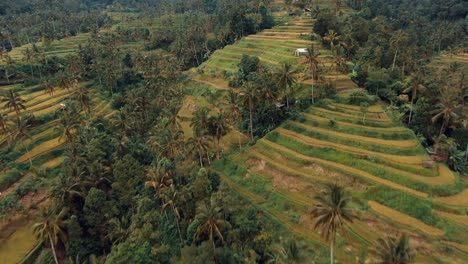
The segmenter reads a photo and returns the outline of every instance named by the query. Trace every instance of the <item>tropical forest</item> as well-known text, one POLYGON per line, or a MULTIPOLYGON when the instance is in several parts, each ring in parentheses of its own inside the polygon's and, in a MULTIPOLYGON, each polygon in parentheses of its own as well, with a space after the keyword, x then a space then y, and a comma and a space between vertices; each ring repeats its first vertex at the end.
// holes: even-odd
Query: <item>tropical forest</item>
POLYGON ((0 0, 0 264, 323 264, 468 264, 468 2, 464 0, 0 0))

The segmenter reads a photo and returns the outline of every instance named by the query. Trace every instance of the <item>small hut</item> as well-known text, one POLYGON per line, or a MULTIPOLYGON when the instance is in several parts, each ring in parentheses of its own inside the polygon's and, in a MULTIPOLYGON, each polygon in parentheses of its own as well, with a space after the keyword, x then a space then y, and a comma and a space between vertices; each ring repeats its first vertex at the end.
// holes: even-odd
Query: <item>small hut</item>
POLYGON ((309 53, 307 49, 308 48, 299 48, 295 50, 295 56, 307 56, 309 53))

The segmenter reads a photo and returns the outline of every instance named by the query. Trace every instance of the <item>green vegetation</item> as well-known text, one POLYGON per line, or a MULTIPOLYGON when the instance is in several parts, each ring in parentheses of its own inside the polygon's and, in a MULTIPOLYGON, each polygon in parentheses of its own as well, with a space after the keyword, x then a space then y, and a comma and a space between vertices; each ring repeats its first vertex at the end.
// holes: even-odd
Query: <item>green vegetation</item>
POLYGON ((185 1, 73 0, 62 1, 10 0, 0 4, 0 243, 0 258, 25 263, 318 263, 417 262, 464 263, 468 260, 466 215, 467 209, 466 62, 466 5, 460 0, 397 1, 253 0, 240 1, 220 0, 185 1))

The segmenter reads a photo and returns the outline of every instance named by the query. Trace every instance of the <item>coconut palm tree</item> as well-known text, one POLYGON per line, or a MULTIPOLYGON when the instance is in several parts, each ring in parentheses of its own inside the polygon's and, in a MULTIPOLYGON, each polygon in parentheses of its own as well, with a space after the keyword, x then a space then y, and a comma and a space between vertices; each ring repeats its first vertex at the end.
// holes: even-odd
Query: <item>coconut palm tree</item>
POLYGON ((395 50, 392 66, 392 70, 394 69, 398 53, 401 47, 406 40, 407 38, 405 33, 400 29, 401 30, 396 31, 390 40, 390 44, 395 50))
POLYGON ((158 163, 158 165, 150 167, 146 174, 146 175, 150 180, 145 182, 145 188, 151 188, 155 189, 155 194, 157 198, 161 200, 163 205, 166 201, 163 194, 163 190, 172 186, 174 182, 173 177, 172 169, 170 167, 171 162, 166 159, 161 159, 158 163))
POLYGON ((333 49, 334 46, 336 41, 337 41, 341 38, 340 37, 334 30, 329 30, 322 39, 328 42, 329 42, 331 48, 333 49))
POLYGON ((209 118, 208 123, 208 131, 210 135, 214 138, 216 138, 218 145, 219 146, 221 138, 228 133, 229 129, 228 124, 227 126, 228 122, 225 112, 220 112, 220 113, 216 115, 209 118))
POLYGON ((245 82, 241 89, 241 96, 242 104, 249 109, 249 122, 250 134, 252 140, 253 138, 253 109, 256 103, 257 99, 257 91, 253 84, 250 82, 245 82))
POLYGON ((56 246, 60 243, 65 243, 66 239, 65 227, 66 223, 64 219, 68 211, 64 210, 59 211, 57 206, 51 205, 41 212, 39 216, 39 222, 35 223, 33 227, 35 235, 40 239, 47 245, 51 247, 55 262, 57 264, 59 263, 56 252, 56 246))
POLYGON ((314 197, 317 202, 312 209, 311 214, 315 219, 314 229, 319 229, 323 238, 330 242, 331 256, 331 263, 333 264, 333 250, 337 232, 340 232, 344 235, 346 235, 346 231, 344 227, 345 222, 351 222, 357 218, 357 213, 348 207, 349 206, 350 198, 347 194, 344 188, 336 184, 327 184, 325 189, 314 197))
MULTIPOLYGON (((242 119, 242 115, 241 110, 239 104, 239 98, 238 93, 232 90, 229 90, 225 97, 227 105, 226 109, 225 113, 226 111, 227 118, 232 129, 233 129, 237 122, 242 119)), ((241 134, 242 133, 238 132, 238 136, 239 150, 242 151, 241 140, 241 134)))
POLYGON ((169 159, 173 160, 179 157, 182 153, 184 149, 184 144, 183 131, 178 129, 162 128, 164 129, 159 129, 154 132, 152 136, 150 136, 148 142, 153 149, 156 153, 159 159, 165 157, 169 158, 169 159))
POLYGON ((311 82, 312 80, 311 89, 311 101, 313 105, 314 103, 314 82, 316 78, 316 74, 319 68, 319 64, 318 57, 321 54, 314 48, 313 44, 307 48, 307 52, 304 63, 308 64, 310 73, 311 73, 311 82))
POLYGON ((276 84, 278 88, 282 91, 281 93, 285 95, 287 108, 289 108, 289 102, 288 95, 289 93, 288 88, 290 88, 296 82, 296 78, 295 75, 297 71, 293 68, 291 64, 285 62, 281 64, 281 65, 274 73, 276 80, 276 84))
MULTIPOLYGON (((31 134, 30 136, 29 131, 31 128, 31 122, 30 122, 33 117, 30 114, 28 117, 22 118, 17 119, 13 124, 12 129, 10 135, 12 139, 17 140, 19 139, 21 143, 26 150, 27 153, 29 154, 28 144, 24 144, 23 138, 31 138, 31 134)), ((28 155, 29 162, 32 167, 32 161, 30 155, 28 155)))
POLYGON ((53 83, 47 78, 44 79, 40 81, 43 83, 43 84, 45 88, 45 93, 48 93, 49 95, 53 95, 54 91, 55 93, 55 88, 53 83))
POLYGON ((8 68, 15 64, 15 61, 9 55, 6 51, 2 49, 2 51, 0 51, 0 60, 3 60, 5 64, 5 66, 4 70, 6 79, 8 83, 10 83, 9 76, 8 68))
POLYGON ((224 238, 222 234, 223 229, 230 228, 229 222, 224 219, 224 215, 222 212, 222 208, 216 205, 215 199, 212 196, 209 203, 202 203, 197 209, 196 219, 202 224, 197 228, 195 238, 199 241, 201 234, 207 234, 212 245, 214 251, 215 247, 215 236, 220 239, 223 244, 225 243, 224 238))
POLYGON ((55 129, 61 133, 60 139, 65 138, 67 142, 72 142, 73 136, 76 132, 81 127, 82 119, 78 109, 77 110, 76 102, 72 101, 68 101, 65 105, 64 109, 62 110, 62 114, 55 129))
POLYGON ((440 102, 435 105, 435 109, 430 113, 433 114, 432 120, 431 118, 432 123, 436 123, 437 121, 442 120, 441 128, 439 134, 440 137, 444 133, 446 128, 452 123, 457 120, 459 116, 457 112, 462 106, 454 96, 455 94, 448 91, 440 92, 440 102))
POLYGON ((32 65, 33 59, 33 51, 28 48, 24 49, 26 50, 22 50, 23 57, 22 60, 28 64, 30 64, 29 65, 31 72, 31 78, 34 78, 34 73, 32 65))
POLYGON ((376 251, 378 259, 375 263, 380 264, 405 264, 410 263, 413 258, 413 255, 410 246, 408 236, 404 234, 397 238, 390 237, 386 239, 379 238, 377 242, 376 251))
POLYGON ((74 90, 73 95, 72 93, 72 98, 80 103, 82 111, 83 110, 87 112, 85 113, 89 113, 90 112, 91 102, 92 102, 91 98, 89 94, 89 89, 84 86, 80 86, 78 89, 74 90))
POLYGON ((208 147, 209 147, 208 143, 208 139, 206 135, 197 135, 196 132, 194 136, 189 138, 188 140, 188 144, 190 147, 191 151, 195 151, 198 153, 200 165, 203 169, 203 155, 208 152, 208 147))
POLYGON ((174 185, 171 185, 171 186, 163 191, 163 194, 165 198, 165 202, 162 206, 163 211, 169 208, 170 208, 176 217, 176 223, 179 236, 181 243, 183 243, 183 241, 181 233, 180 224, 179 222, 181 218, 181 210, 179 209, 179 205, 181 205, 185 203, 189 199, 191 198, 186 195, 185 194, 184 196, 185 192, 180 192, 176 189, 174 185))
POLYGON ((8 115, 4 113, 0 113, 0 134, 7 134, 9 129, 12 125, 10 120, 9 119, 8 115))
POLYGON ((4 93, 4 94, 1 100, 1 102, 5 102, 5 103, 4 107, 7 108, 12 109, 15 111, 18 122, 19 122, 21 109, 26 111, 26 106, 24 105, 26 101, 22 99, 18 92, 14 92, 13 90, 9 90, 4 93))
POLYGON ((413 108, 415 99, 416 99, 418 94, 421 90, 425 89, 424 82, 424 78, 423 72, 420 71, 412 73, 408 79, 409 87, 407 88, 402 92, 406 93, 410 93, 411 91, 411 97, 410 112, 408 122, 408 126, 409 126, 412 120, 413 108))
POLYGON ((190 127, 194 128, 195 134, 202 135, 206 134, 208 131, 209 119, 208 115, 210 111, 211 110, 205 107, 204 107, 197 109, 194 113, 192 119, 191 117, 190 127))

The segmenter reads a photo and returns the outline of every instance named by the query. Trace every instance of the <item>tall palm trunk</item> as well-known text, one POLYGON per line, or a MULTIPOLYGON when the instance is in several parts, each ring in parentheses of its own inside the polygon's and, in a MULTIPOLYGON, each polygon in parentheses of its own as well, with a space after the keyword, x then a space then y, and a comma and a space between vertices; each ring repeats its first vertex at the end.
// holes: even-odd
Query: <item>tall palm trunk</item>
POLYGON ((239 151, 242 152, 241 137, 241 133, 242 132, 238 131, 238 139, 239 147, 239 151))
POLYGON ((249 116, 250 121, 249 119, 250 125, 250 129, 251 139, 253 139, 253 124, 252 115, 253 117, 252 112, 252 102, 250 98, 249 113, 250 118, 249 116))
POLYGON ((334 244, 334 239, 331 239, 331 243, 330 247, 331 251, 331 256, 330 254, 331 258, 330 263, 332 264, 334 263, 333 259, 334 261, 334 254, 333 250, 334 244))
POLYGON ((394 55, 392 67, 392 72, 394 68, 395 67, 397 55, 399 51, 399 47, 398 47, 394 55))
POLYGON ((411 100, 410 111, 408 123, 408 127, 410 125, 412 118, 413 108, 414 102, 414 98, 413 96, 411 100))
POLYGON ((8 83, 10 83, 8 71, 7 66, 5 66, 5 71, 4 69, 5 73, 5 77, 6 77, 8 83))
POLYGON ((199 159, 201 168, 203 168, 202 153, 200 150, 198 154, 199 154, 199 159))
POLYGON ((54 244, 50 233, 48 234, 50 243, 52 248, 52 251, 54 258, 56 264, 59 264, 56 253, 54 244))
POLYGON ((314 72, 311 66, 311 72, 312 82, 312 86, 311 84, 312 92, 311 90, 312 94, 310 95, 312 95, 311 102, 312 100, 312 104, 314 104, 314 72))

